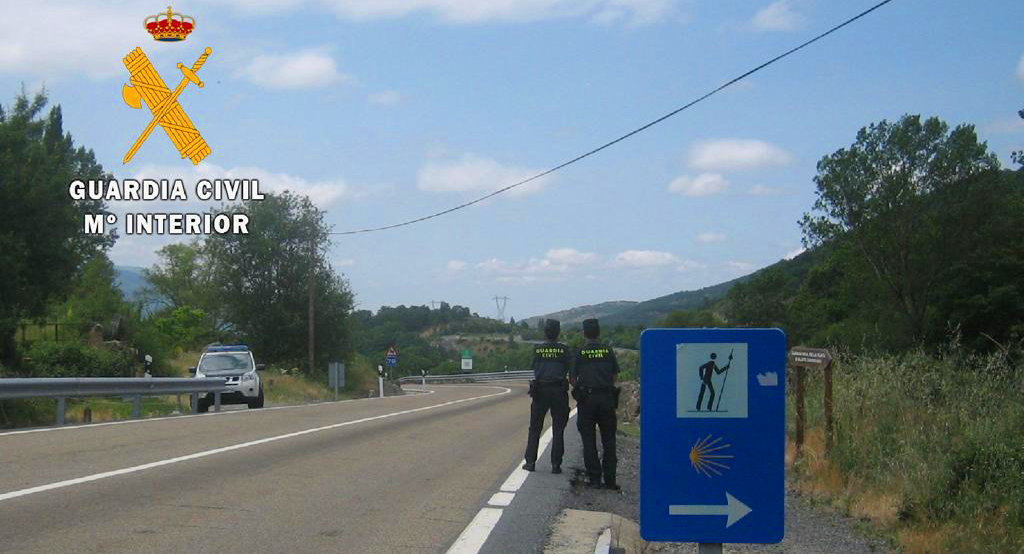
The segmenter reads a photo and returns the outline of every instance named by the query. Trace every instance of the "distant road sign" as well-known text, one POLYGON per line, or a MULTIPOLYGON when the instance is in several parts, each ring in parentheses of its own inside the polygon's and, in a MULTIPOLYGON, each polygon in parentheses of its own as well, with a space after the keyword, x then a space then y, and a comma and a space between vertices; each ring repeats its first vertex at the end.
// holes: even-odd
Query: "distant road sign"
POLYGON ((473 356, 471 351, 467 349, 467 350, 462 351, 461 358, 464 359, 471 359, 473 356))
POLYGON ((829 365, 833 359, 828 349, 797 347, 793 347, 789 353, 789 361, 791 365, 805 367, 814 369, 823 368, 829 365))
POLYGON ((645 540, 710 543, 778 543, 783 539, 785 483, 785 383, 786 337, 779 329, 647 329, 641 336, 641 378, 644 388, 641 410, 640 531, 645 540))
POLYGON ((467 371, 471 371, 473 368, 473 362, 472 358, 463 358, 461 361, 461 369, 467 371))

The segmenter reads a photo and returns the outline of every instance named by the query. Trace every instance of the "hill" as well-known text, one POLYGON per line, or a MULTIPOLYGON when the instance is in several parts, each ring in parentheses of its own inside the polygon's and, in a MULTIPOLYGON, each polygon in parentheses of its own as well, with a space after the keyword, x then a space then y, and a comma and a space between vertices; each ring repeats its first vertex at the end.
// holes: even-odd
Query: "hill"
POLYGON ((563 325, 580 324, 583 320, 591 318, 604 318, 638 304, 636 301, 609 301, 598 304, 582 306, 568 309, 541 316, 532 317, 525 320, 531 327, 535 327, 538 321, 548 318, 558 319, 563 325))
POLYGON ((116 276, 116 282, 123 292, 125 299, 130 300, 136 300, 139 292, 144 288, 146 284, 142 274, 143 268, 131 266, 115 266, 116 276))
POLYGON ((780 261, 747 275, 696 290, 682 291, 640 302, 622 301, 606 302, 590 306, 583 306, 540 316, 531 317, 526 320, 533 326, 538 319, 550 317, 561 320, 563 324, 578 324, 584 319, 597 316, 606 328, 617 325, 628 325, 650 326, 656 324, 670 313, 677 310, 693 310, 709 307, 723 300, 731 288, 737 284, 749 280, 759 273, 774 268, 779 268, 787 277, 787 281, 799 285, 807 271, 827 255, 824 248, 817 248, 800 254, 792 259, 780 261))

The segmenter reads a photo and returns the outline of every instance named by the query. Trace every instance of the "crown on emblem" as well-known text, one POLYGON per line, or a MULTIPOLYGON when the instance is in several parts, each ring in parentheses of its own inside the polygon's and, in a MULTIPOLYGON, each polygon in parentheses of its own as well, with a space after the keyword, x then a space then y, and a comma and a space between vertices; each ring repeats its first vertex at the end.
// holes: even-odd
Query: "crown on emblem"
POLYGON ((144 22, 146 31, 150 33, 156 41, 174 42, 183 40, 195 29, 195 22, 194 18, 175 12, 174 13, 169 5, 167 11, 156 15, 152 15, 147 17, 144 22))

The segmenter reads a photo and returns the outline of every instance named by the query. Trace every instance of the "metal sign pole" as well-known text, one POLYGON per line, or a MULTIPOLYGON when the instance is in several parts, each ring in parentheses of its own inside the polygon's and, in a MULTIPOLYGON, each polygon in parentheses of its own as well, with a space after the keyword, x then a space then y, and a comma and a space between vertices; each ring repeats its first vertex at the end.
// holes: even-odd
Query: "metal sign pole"
POLYGON ((379 398, 384 398, 384 389, 383 370, 382 366, 378 365, 378 376, 379 394, 379 398))

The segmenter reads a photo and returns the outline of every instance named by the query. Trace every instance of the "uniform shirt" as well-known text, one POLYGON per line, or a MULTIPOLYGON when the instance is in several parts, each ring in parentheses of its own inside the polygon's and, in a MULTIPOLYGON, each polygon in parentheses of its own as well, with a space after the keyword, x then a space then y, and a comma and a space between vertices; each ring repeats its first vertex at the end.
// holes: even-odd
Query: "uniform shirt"
POLYGON ((567 377, 571 363, 570 351, 566 345, 556 342, 546 342, 535 347, 532 365, 535 379, 540 382, 564 381, 567 377))
POLYGON ((577 352, 573 369, 577 385, 601 388, 609 388, 614 386, 614 377, 620 370, 613 349, 596 341, 590 341, 577 352))

